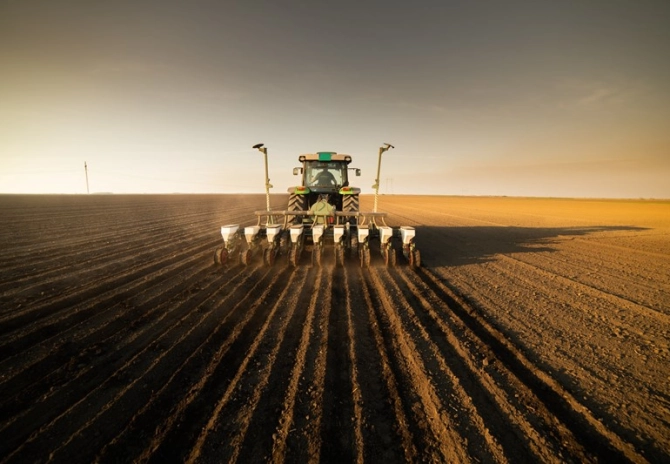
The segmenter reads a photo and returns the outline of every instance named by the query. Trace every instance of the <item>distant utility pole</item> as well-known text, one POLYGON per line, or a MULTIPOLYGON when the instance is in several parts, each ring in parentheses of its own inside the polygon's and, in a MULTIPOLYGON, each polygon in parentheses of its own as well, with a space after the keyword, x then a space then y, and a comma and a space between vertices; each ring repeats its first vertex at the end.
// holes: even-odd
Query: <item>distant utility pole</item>
POLYGON ((84 163, 85 173, 86 180, 87 194, 91 193, 89 191, 88 171, 87 170, 87 164, 86 162, 84 163))

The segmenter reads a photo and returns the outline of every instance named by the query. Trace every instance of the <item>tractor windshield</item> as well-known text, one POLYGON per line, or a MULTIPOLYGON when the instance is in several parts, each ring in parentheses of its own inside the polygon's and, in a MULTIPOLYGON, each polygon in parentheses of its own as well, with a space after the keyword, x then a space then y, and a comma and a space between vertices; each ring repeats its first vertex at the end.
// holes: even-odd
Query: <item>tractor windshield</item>
POLYGON ((340 187, 345 184, 347 177, 347 164, 340 162, 325 162, 320 161, 316 162, 308 162, 306 168, 306 175, 305 179, 307 187, 340 187))

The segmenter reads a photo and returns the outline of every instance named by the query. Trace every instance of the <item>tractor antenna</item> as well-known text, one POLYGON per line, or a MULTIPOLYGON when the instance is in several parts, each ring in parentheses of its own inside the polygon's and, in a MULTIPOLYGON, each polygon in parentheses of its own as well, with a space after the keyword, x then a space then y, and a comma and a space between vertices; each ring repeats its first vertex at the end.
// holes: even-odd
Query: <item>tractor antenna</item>
POLYGON ((89 194, 90 193, 89 188, 89 182, 88 177, 87 164, 85 160, 84 166, 85 170, 86 186, 87 190, 87 194, 89 194))
POLYGON ((382 156, 383 153, 391 148, 395 148, 394 146, 388 143, 384 143, 379 149, 378 165, 377 172, 377 176, 375 180, 375 184, 371 187, 375 189, 374 205, 373 212, 377 213, 378 197, 378 193, 380 181, 379 182, 380 176, 380 171, 382 156))
POLYGON ((266 201, 266 206, 268 213, 270 210, 270 202, 269 191, 272 187, 268 174, 267 148, 262 142, 251 147, 258 150, 264 154, 265 174, 266 201))

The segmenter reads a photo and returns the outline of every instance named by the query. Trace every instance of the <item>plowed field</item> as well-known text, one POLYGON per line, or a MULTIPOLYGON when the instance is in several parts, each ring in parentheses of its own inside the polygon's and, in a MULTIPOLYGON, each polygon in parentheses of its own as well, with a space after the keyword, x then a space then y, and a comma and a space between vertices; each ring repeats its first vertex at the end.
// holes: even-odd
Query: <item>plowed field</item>
MULTIPOLYGON (((174 462, 282 461, 371 462, 670 462, 670 202, 382 196, 379 209, 390 213, 389 225, 415 225, 424 267, 414 271, 401 262, 388 269, 376 255, 369 270, 352 261, 340 269, 328 260, 323 267, 290 267, 280 260, 270 269, 257 260, 250 266, 215 267, 211 255, 220 242, 219 226, 229 223, 252 224, 252 211, 265 208, 265 196, 135 196, 95 195, 87 196, 0 196, 0 462, 174 462)), ((274 207, 284 209, 286 196, 272 196, 274 207)), ((372 198, 365 197, 361 209, 371 209, 372 198)))

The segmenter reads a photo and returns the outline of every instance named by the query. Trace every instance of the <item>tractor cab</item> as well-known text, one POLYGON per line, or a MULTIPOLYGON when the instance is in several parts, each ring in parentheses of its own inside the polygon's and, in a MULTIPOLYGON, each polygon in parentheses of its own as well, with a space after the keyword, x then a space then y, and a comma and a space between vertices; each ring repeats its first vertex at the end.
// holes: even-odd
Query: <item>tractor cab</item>
POLYGON ((318 189, 324 188, 331 189, 337 189, 348 184, 347 171, 346 163, 335 161, 328 162, 316 161, 305 161, 304 164, 305 167, 303 180, 305 186, 318 189))
MULTIPOLYGON (((319 152, 315 154, 301 155, 299 159, 303 166, 302 168, 294 168, 294 175, 302 174, 302 186, 309 188, 310 191, 316 193, 336 193, 343 187, 349 186, 348 171, 348 166, 351 161, 351 157, 347 155, 338 154, 334 152, 319 152)), ((360 170, 356 169, 356 175, 360 175, 360 170)))

